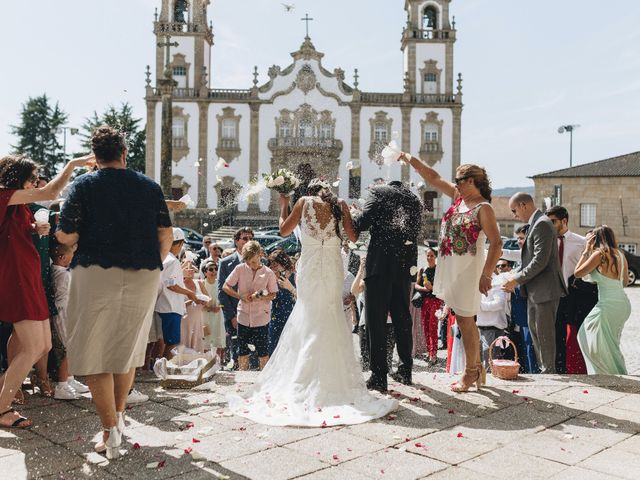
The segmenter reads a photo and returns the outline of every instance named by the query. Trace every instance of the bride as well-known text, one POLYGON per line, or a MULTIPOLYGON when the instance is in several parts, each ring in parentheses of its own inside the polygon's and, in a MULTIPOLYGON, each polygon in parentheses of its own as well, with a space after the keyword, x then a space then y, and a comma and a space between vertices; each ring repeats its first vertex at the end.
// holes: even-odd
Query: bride
POLYGON ((341 245, 340 223, 350 240, 357 241, 358 235, 353 229, 351 216, 346 203, 335 196, 326 182, 315 178, 309 183, 308 196, 299 199, 289 215, 289 198, 280 196, 280 231, 283 236, 289 236, 299 223, 301 227, 302 254, 297 264, 297 282, 298 300, 287 322, 273 355, 251 389, 241 396, 229 395, 229 406, 233 413, 263 424, 305 426, 316 427, 360 423, 381 417, 398 407, 394 399, 374 397, 366 388, 359 365, 355 356, 351 332, 344 320, 342 297, 344 270, 340 249, 341 245))

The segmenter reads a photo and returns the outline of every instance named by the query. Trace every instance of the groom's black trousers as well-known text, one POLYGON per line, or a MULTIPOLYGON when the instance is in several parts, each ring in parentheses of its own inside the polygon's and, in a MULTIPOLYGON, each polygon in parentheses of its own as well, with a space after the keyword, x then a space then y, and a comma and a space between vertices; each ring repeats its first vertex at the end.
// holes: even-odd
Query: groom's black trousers
POLYGON ((410 291, 410 278, 405 275, 388 276, 384 275, 375 275, 365 279, 365 322, 369 337, 370 355, 370 364, 372 375, 376 382, 386 386, 387 382, 386 377, 388 370, 386 349, 387 345, 386 336, 387 332, 386 325, 389 312, 392 319, 397 351, 400 361, 398 370, 402 375, 410 376, 412 365, 412 318, 409 311, 410 291))

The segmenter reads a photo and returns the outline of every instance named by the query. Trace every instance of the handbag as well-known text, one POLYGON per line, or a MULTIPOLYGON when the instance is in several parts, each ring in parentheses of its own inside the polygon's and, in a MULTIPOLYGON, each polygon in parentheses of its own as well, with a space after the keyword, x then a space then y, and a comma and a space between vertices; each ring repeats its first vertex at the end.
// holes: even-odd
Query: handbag
POLYGON ((412 305, 416 308, 420 308, 422 307, 424 298, 422 293, 414 290, 414 294, 411 300, 412 305))

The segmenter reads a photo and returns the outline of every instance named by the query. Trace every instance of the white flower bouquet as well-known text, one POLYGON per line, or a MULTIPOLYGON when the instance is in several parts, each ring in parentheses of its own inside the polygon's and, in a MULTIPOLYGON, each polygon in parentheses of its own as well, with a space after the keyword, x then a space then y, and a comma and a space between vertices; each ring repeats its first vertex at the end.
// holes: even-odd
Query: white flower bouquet
POLYGON ((300 186, 301 182, 292 172, 286 169, 282 168, 270 174, 262 174, 263 178, 267 187, 285 196, 289 196, 293 194, 294 190, 300 186))

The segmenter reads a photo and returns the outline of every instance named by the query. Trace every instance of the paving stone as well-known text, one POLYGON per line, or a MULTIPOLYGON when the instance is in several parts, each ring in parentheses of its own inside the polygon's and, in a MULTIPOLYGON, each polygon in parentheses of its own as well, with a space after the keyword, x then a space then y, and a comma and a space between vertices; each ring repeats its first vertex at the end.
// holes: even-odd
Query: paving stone
MULTIPOLYGON (((38 448, 32 451, 27 452, 23 459, 23 463, 26 467, 29 478, 35 478, 55 474, 61 474, 76 469, 84 464, 84 459, 63 447, 58 445, 45 448, 38 448)), ((1 461, 3 475, 5 462, 7 458, 11 461, 14 456, 4 457, 1 461)), ((2 478, 26 478, 18 476, 8 476, 2 478)))
POLYGON ((313 480, 333 480, 337 479, 344 480, 368 480, 373 477, 366 476, 354 471, 346 469, 341 465, 337 465, 317 471, 313 473, 299 477, 296 479, 313 480))
POLYGON ((619 477, 615 477, 604 473, 577 467, 571 467, 551 477, 550 476, 550 480, 612 480, 619 479, 619 477))
MULTIPOLYGON (((609 407, 619 409, 635 412, 640 414, 640 394, 628 394, 623 397, 609 404, 609 407)), ((637 415, 636 418, 640 419, 640 415, 637 415)))
POLYGON ((284 480, 304 475, 325 468, 326 464, 317 459, 310 456, 299 453, 285 447, 277 447, 271 449, 221 462, 221 466, 231 471, 249 478, 259 480, 284 480))
POLYGON ((87 479, 96 480, 113 480, 118 478, 104 469, 102 467, 85 463, 80 468, 62 473, 63 474, 58 473, 43 477, 43 480, 83 480, 87 479))
POLYGON ((485 436, 482 436, 476 432, 477 436, 475 439, 465 435, 460 426, 431 434, 397 446, 400 450, 405 449, 406 451, 433 458, 449 464, 456 465, 473 458, 488 452, 500 446, 498 443, 485 436))
POLYGON ((516 453, 512 449, 505 447, 491 452, 461 464, 463 468, 475 471, 483 475, 492 476, 501 476, 503 479, 506 474, 510 478, 546 479, 553 475, 566 469, 568 467, 562 464, 541 458, 521 453, 516 453))
POLYGON ((622 478, 633 480, 637 480, 640 469, 640 454, 612 448, 599 453, 585 460, 577 466, 622 478))
POLYGON ((635 433, 640 433, 640 416, 638 413, 626 410, 617 409, 611 406, 607 405, 605 406, 599 407, 578 417, 579 418, 597 422, 597 424, 607 425, 611 426, 616 425, 621 429, 635 433))
POLYGON ((181 448, 192 448, 198 455, 206 457, 206 459, 217 463, 243 456, 252 454, 275 447, 276 445, 267 440, 258 438, 245 432, 225 432, 196 439, 200 441, 195 443, 189 438, 174 444, 181 448))
POLYGON ((636 454, 640 453, 640 435, 636 435, 629 438, 615 445, 614 448, 616 450, 621 450, 636 454))
POLYGON ((573 418, 564 423, 555 426, 548 430, 550 432, 556 432, 559 436, 563 437, 570 435, 579 440, 590 443, 607 447, 616 444, 634 434, 619 428, 600 423, 594 425, 585 419, 579 418, 573 418))
POLYGON ((566 436, 557 431, 546 430, 526 437, 520 442, 518 442, 509 446, 515 450, 535 456, 544 458, 568 465, 575 465, 585 459, 605 449, 606 447, 586 441, 566 436))
POLYGON ((449 465, 433 459, 391 448, 382 450, 362 456, 354 460, 342 464, 345 468, 373 478, 389 478, 406 480, 413 479, 417 479, 447 468, 449 465))
MULTIPOLYGON (((464 468, 458 467, 450 467, 445 470, 439 471, 434 474, 427 477, 423 477, 424 479, 433 480, 478 480, 478 473, 464 468)), ((495 477, 492 476, 491 478, 504 478, 503 474, 499 473, 499 476, 495 477)), ((488 475, 483 475, 483 479, 489 477, 488 475)))
POLYGON ((126 455, 110 462, 103 468, 108 472, 120 478, 130 479, 140 477, 154 479, 172 478, 178 475, 194 471, 197 467, 193 463, 191 455, 183 455, 177 458, 168 454, 164 449, 160 448, 141 449, 128 451, 126 455), (154 468, 147 468, 147 465, 156 462, 164 462, 154 468))
MULTIPOLYGON (((278 446, 283 446, 307 438, 327 433, 327 429, 317 428, 291 427, 279 427, 255 424, 249 422, 246 428, 247 435, 256 437, 278 446)), ((332 430, 339 431, 336 429, 330 429, 332 430)))
POLYGON ((452 430, 461 432, 464 436, 477 441, 485 440, 497 443, 500 446, 507 446, 513 443, 522 441, 522 439, 529 435, 534 434, 541 427, 534 427, 526 428, 504 423, 495 423, 483 417, 481 418, 475 418, 465 423, 452 428, 452 430))
POLYGON ((51 423, 47 425, 35 425, 32 429, 33 432, 57 444, 67 443, 73 440, 92 438, 97 432, 101 430, 101 426, 99 418, 95 415, 86 415, 81 417, 72 419, 65 422, 57 423, 51 423))
POLYGON ((2 453, 3 449, 11 451, 14 453, 24 451, 32 450, 38 448, 53 446, 53 443, 41 436, 27 429, 0 429, 0 457, 10 454, 5 452, 5 454, 2 453))
POLYGON ((6 456, 0 457, 0 462, 2 469, 3 478, 12 479, 27 479, 29 474, 26 464, 24 453, 19 452, 6 456))
POLYGON ((370 440, 386 447, 403 443, 408 439, 414 439, 436 431, 434 428, 426 428, 418 426, 408 426, 400 424, 396 421, 388 420, 377 420, 369 423, 345 426, 344 430, 352 435, 370 440))
POLYGON ((134 421, 143 424, 150 424, 150 423, 167 421, 179 416, 184 415, 184 412, 156 402, 146 402, 141 404, 135 405, 130 409, 126 410, 126 416, 130 421, 134 421))
POLYGON ((588 384, 583 386, 573 386, 550 395, 545 399, 550 403, 559 404, 569 408, 586 411, 592 410, 600 406, 608 404, 625 396, 625 392, 620 392, 601 387, 595 387, 588 384))
POLYGON ((368 440, 351 435, 341 430, 335 430, 289 444, 285 447, 316 458, 326 463, 337 464, 344 462, 381 449, 382 445, 368 440))
POLYGON ((549 427, 566 421, 569 417, 560 413, 548 411, 540 411, 527 404, 508 407, 497 412, 491 413, 483 418, 497 425, 507 424, 520 428, 529 428, 540 429, 549 427))

